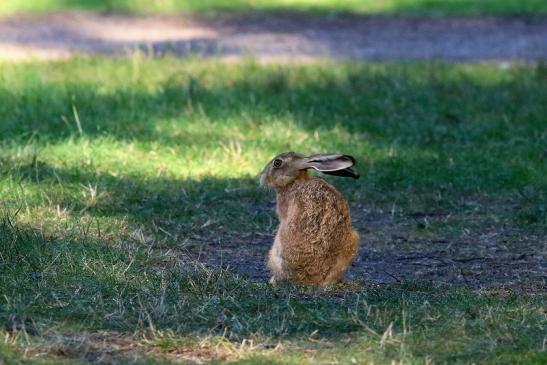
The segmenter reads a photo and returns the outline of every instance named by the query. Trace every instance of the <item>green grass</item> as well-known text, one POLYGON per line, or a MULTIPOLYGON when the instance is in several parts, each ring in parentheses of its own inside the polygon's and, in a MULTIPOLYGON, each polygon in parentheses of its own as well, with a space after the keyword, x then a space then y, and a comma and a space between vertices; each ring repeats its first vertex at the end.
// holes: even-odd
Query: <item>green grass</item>
MULTIPOLYGON (((222 271, 212 271, 182 262, 166 254, 161 256, 161 265, 152 258, 146 248, 134 241, 114 244, 55 236, 43 237, 34 232, 4 223, 0 228, 3 247, 4 276, 9 279, 2 287, 5 297, 0 318, 9 329, 17 319, 26 322, 27 333, 19 331, 6 336, 8 349, 15 345, 26 350, 25 362, 34 363, 92 359, 102 356, 109 358, 107 344, 117 344, 122 350, 125 340, 140 346, 129 354, 121 350, 117 360, 138 354, 144 363, 163 363, 163 358, 173 358, 191 351, 213 359, 227 357, 237 363, 260 363, 276 359, 281 363, 329 363, 335 360, 345 363, 365 363, 388 364, 395 360, 407 364, 421 364, 427 361, 445 363, 541 364, 545 357, 541 349, 545 333, 544 296, 525 297, 512 294, 502 296, 479 294, 463 288, 412 284, 325 290, 285 287, 274 289, 265 284, 253 284, 222 271)), ((12 359, 18 359, 18 355, 8 352, 12 359)))
POLYGON ((66 10, 111 10, 129 12, 197 12, 214 13, 218 11, 307 11, 322 13, 329 12, 345 12, 361 14, 377 13, 398 14, 457 14, 461 15, 484 14, 547 14, 547 3, 542 0, 444 0, 384 0, 380 1, 372 0, 282 0, 278 1, 270 0, 159 0, 153 1, 141 0, 5 0, 0 5, 0 13, 10 13, 22 11, 36 12, 66 10))
MULTIPOLYGON (((187 256, 203 246, 207 256, 235 241, 242 251, 254 250, 248 237, 275 230, 271 193, 258 188, 257 173, 272 156, 288 149, 309 153, 330 151, 354 154, 359 161, 360 181, 332 179, 350 200, 360 231, 368 226, 359 211, 393 212, 404 218, 420 212, 444 210, 452 217, 412 228, 414 237, 453 237, 467 240, 501 230, 521 233, 503 240, 504 246, 521 245, 521 237, 530 236, 539 250, 547 230, 546 102, 546 66, 524 66, 417 64, 322 64, 302 66, 261 66, 251 62, 228 64, 200 60, 150 59, 136 56, 131 59, 79 59, 54 63, 0 64, 0 315, 1 353, 7 363, 84 363, 101 357, 114 363, 137 357, 142 364, 194 359, 243 363, 346 363, 403 364, 444 363, 539 364, 545 362, 545 291, 495 290, 495 283, 478 292, 457 284, 410 282, 377 285, 353 283, 325 290, 287 286, 276 288, 220 268, 203 267, 187 256)), ((523 281, 523 287, 542 284, 523 281)))

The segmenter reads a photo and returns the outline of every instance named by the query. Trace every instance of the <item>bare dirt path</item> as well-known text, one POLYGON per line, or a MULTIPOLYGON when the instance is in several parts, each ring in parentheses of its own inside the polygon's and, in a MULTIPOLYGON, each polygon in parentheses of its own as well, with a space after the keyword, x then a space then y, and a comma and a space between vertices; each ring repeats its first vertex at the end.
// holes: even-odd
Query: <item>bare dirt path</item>
MULTIPOLYGON (((386 212, 354 210, 352 215, 355 227, 361 234, 361 246, 357 257, 346 275, 348 280, 374 285, 399 282, 427 282, 462 285, 474 289, 512 289, 520 292, 531 293, 545 292, 547 288, 547 241, 543 232, 530 233, 515 227, 491 226, 479 217, 467 217, 471 220, 481 222, 480 227, 456 236, 448 235, 442 232, 423 235, 420 227, 425 220, 433 224, 449 218, 449 214, 427 213, 416 213, 404 216, 394 216, 386 212)), ((270 275, 265 264, 267 253, 274 239, 274 234, 253 233, 245 236, 224 236, 214 240, 195 241, 184 248, 185 254, 211 267, 221 267, 257 282, 266 282, 270 275)))
POLYGON ((293 13, 267 14, 225 15, 214 18, 204 18, 184 16, 137 16, 80 12, 64 12, 39 16, 19 16, 0 18, 0 59, 8 60, 43 59, 58 59, 80 54, 125 54, 139 50, 156 55, 170 53, 180 56, 191 54, 214 56, 230 60, 252 55, 262 62, 283 60, 302 61, 325 58, 361 60, 413 60, 436 59, 461 62, 472 61, 534 61, 547 58, 547 17, 506 16, 502 17, 428 17, 350 16, 324 17, 293 13))

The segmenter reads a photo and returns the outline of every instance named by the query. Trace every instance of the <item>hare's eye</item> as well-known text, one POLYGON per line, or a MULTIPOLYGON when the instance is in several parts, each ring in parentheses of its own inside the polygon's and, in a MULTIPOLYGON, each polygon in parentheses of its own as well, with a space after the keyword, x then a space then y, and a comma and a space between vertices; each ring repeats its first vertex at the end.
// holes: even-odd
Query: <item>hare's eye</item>
POLYGON ((281 167, 282 163, 282 160, 280 159, 276 159, 273 161, 273 165, 276 169, 277 168, 281 167))

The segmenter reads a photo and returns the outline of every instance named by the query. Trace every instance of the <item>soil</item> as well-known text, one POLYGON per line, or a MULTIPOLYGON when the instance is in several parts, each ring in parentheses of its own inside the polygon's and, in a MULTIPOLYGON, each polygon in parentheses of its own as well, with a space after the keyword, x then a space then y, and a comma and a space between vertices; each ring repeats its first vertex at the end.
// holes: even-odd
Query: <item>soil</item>
MULTIPOLYGON (((432 224, 447 218, 446 214, 415 213, 404 216, 393 216, 389 212, 354 210, 352 215, 355 227, 361 233, 361 246, 358 256, 346 275, 346 279, 372 285, 400 282, 430 282, 440 284, 456 284, 475 289, 497 290, 508 289, 529 293, 547 292, 547 239, 540 232, 536 235, 514 228, 506 228, 499 226, 488 227, 486 221, 481 232, 467 231, 452 237, 441 232, 430 234, 420 233, 425 222, 432 224)), ((274 238, 273 234, 256 234, 246 237, 224 237, 217 243, 197 242, 189 247, 190 256, 212 267, 222 267, 257 282, 266 282, 269 278, 269 273, 265 265, 266 256, 274 238)), ((470 220, 477 221, 478 217, 469 217, 470 220)))
POLYGON ((477 17, 409 16, 361 16, 357 15, 313 16, 302 13, 257 13, 222 15, 214 17, 180 16, 140 16, 87 12, 61 12, 39 16, 15 16, 0 18, 0 59, 13 60, 66 58, 74 55, 89 54, 123 55, 138 50, 152 55, 173 54, 179 56, 193 54, 230 60, 253 56, 260 61, 305 61, 317 59, 380 60, 423 60, 436 59, 459 62, 473 61, 528 62, 547 58, 547 16, 487 16, 477 17))

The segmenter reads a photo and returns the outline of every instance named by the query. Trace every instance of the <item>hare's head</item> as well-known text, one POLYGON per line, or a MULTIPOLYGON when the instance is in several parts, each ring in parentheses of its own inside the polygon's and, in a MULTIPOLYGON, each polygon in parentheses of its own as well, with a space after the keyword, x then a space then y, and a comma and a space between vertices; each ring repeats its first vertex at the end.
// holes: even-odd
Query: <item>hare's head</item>
POLYGON ((332 175, 359 178, 359 174, 351 167, 355 164, 355 160, 352 156, 337 154, 319 154, 308 156, 293 152, 286 152, 278 155, 267 164, 261 173, 260 178, 260 182, 262 186, 277 187, 275 188, 283 187, 300 178, 304 179, 308 177, 306 169, 313 168, 323 173, 332 175))

